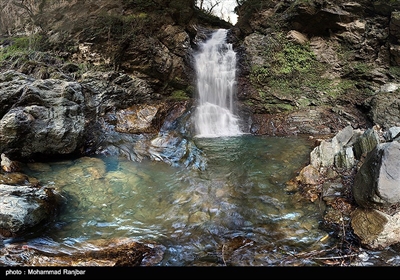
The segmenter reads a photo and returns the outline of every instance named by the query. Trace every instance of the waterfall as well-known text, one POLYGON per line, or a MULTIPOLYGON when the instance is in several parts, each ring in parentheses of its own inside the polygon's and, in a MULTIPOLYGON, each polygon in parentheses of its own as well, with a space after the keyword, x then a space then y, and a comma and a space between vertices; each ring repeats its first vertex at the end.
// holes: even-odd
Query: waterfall
POLYGON ((198 103, 195 111, 194 118, 196 137, 213 137, 236 136, 242 134, 239 125, 239 119, 234 113, 234 99, 236 91, 236 54, 232 48, 232 44, 226 43, 227 29, 218 29, 213 34, 211 38, 202 44, 200 52, 195 55, 195 67, 197 78, 198 103))

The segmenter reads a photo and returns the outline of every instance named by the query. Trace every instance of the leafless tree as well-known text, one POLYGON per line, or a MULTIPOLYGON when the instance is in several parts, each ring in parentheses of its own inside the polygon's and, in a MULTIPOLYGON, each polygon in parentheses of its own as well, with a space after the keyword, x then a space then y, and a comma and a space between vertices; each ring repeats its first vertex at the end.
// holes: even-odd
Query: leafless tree
POLYGON ((0 33, 4 34, 6 33, 11 36, 11 31, 13 27, 14 22, 18 19, 17 15, 14 13, 13 8, 12 0, 4 0, 0 1, 0 33))
POLYGON ((213 0, 206 1, 202 0, 198 0, 197 2, 196 0, 196 6, 200 9, 204 11, 209 14, 214 14, 214 11, 212 10, 216 9, 214 8, 221 4, 221 1, 219 0, 211 1, 213 0))
POLYGON ((41 17, 43 13, 44 7, 46 6, 47 2, 46 0, 12 0, 12 2, 15 6, 20 8, 25 12, 32 24, 32 28, 37 27, 38 27, 42 30, 43 30, 43 26, 41 21, 41 17))

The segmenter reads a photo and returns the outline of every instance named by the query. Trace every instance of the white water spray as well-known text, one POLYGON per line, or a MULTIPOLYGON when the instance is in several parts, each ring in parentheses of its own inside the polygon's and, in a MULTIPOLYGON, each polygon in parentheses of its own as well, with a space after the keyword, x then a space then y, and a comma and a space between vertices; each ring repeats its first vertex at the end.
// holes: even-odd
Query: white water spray
POLYGON ((195 67, 197 75, 198 105, 195 112, 195 120, 196 137, 215 137, 236 136, 242 134, 239 125, 239 119, 234 113, 234 101, 236 86, 236 54, 233 49, 231 44, 226 43, 227 29, 219 29, 213 33, 212 37, 201 45, 201 50, 195 57, 195 67))

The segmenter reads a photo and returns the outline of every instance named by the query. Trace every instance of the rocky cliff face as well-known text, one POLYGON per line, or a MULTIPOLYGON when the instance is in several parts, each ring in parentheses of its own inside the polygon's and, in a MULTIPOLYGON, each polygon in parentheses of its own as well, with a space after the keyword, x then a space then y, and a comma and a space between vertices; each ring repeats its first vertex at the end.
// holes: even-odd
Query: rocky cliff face
MULTIPOLYGON (((61 1, 31 0, 33 1, 6 1, 2 3, 0 32, 8 38, 2 40, 2 46, 14 44, 14 48, 18 48, 23 43, 29 50, 48 51, 54 55, 70 61, 78 65, 104 67, 128 73, 151 81, 155 95, 160 94, 166 96, 177 90, 183 90, 187 96, 191 94, 192 74, 191 76, 190 54, 197 32, 196 26, 201 20, 203 26, 220 26, 231 27, 228 23, 215 18, 206 19, 199 19, 203 15, 194 7, 194 1, 144 1, 136 0, 112 1, 108 0, 94 1, 61 1)), ((25 74, 38 74, 38 65, 32 65, 27 69, 22 69, 25 74)), ((53 72, 54 68, 45 70, 53 72)))
POLYGON ((349 124, 356 128, 377 124, 386 128, 399 124, 398 113, 398 83, 399 73, 398 54, 399 38, 397 18, 398 1, 333 1, 314 0, 312 1, 246 1, 238 8, 239 20, 233 29, 235 36, 242 39, 238 45, 242 52, 239 98, 255 115, 251 127, 253 132, 273 134, 312 133, 316 129, 323 133, 333 133, 349 124), (390 111, 389 115, 382 112, 383 106, 390 111))
MULTIPOLYGON (((11 69, 39 80, 51 79, 80 83, 84 105, 79 112, 85 125, 82 131, 74 131, 83 140, 74 144, 74 151, 92 151, 97 149, 103 134, 110 131, 136 132, 156 132, 176 105, 190 107, 195 95, 191 56, 199 42, 207 36, 207 29, 230 28, 230 38, 239 55, 238 96, 240 111, 247 130, 254 134, 284 135, 293 134, 334 134, 348 125, 359 129, 377 124, 386 128, 399 125, 399 53, 400 43, 399 4, 395 1, 329 1, 323 0, 301 1, 245 1, 236 9, 240 19, 235 26, 200 12, 194 5, 194 1, 141 1, 137 0, 113 1, 57 1, 33 0, 29 1, 3 1, 1 13, 1 67, 3 71, 11 69), (142 108, 133 108, 141 104, 150 107, 143 111, 151 112, 143 129, 128 126, 121 116, 143 112, 142 108)), ((1 99, 4 109, 1 116, 3 126, 10 124, 11 119, 6 116, 11 108, 21 107, 22 89, 13 90, 19 82, 6 79, 2 80, 2 89, 14 98, 1 99)), ((2 152, 20 149, 20 145, 4 146, 2 152)), ((23 143, 14 139, 13 143, 23 143)))
POLYGON ((94 152, 103 144, 104 135, 114 132, 135 134, 157 132, 168 112, 172 112, 177 104, 184 102, 189 105, 194 93, 191 57, 198 41, 205 37, 208 27, 232 27, 229 23, 195 10, 194 1, 134 1, 57 1, 34 0, 30 1, 2 1, 0 53, 2 76, 0 83, 3 94, 1 98, 1 150, 10 156, 26 159, 36 155, 52 156, 94 152), (56 137, 49 146, 37 136, 47 137, 46 127, 60 128, 59 133, 49 133, 56 137), (63 88, 63 84, 74 84, 74 90, 63 88), (78 92, 79 100, 74 106, 76 94, 71 91, 78 92), (49 94, 55 94, 60 98, 57 102, 49 94))

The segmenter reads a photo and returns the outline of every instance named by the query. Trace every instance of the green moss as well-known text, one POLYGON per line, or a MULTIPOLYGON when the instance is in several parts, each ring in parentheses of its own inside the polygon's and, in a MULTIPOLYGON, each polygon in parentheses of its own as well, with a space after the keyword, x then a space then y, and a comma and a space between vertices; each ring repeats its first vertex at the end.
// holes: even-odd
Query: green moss
POLYGON ((344 94, 350 90, 355 88, 356 86, 356 82, 352 80, 351 80, 342 79, 337 82, 333 81, 331 82, 328 89, 326 90, 329 95, 333 97, 338 97, 344 94))
POLYGON ((23 59, 24 57, 28 60, 31 53, 47 50, 48 44, 47 39, 42 35, 38 34, 34 34, 30 36, 26 36, 18 37, 13 38, 10 45, 4 48, 0 49, 0 61, 19 59, 23 59))
POLYGON ((186 90, 186 92, 188 96, 193 97, 195 94, 195 87, 193 85, 189 85, 186 90))
POLYGON ((244 103, 245 105, 250 107, 254 106, 254 102, 250 100, 246 100, 244 103))
POLYGON ((268 82, 268 81, 270 78, 270 71, 268 67, 256 65, 252 67, 250 77, 251 81, 256 84, 262 84, 268 82))
POLYGON ((266 98, 267 94, 266 92, 262 90, 258 90, 259 95, 262 99, 266 98))
POLYGON ((363 75, 369 73, 371 70, 372 69, 370 64, 361 62, 357 62, 352 64, 351 63, 352 69, 352 71, 360 75, 363 75))
POLYGON ((170 97, 168 98, 175 101, 184 101, 189 99, 189 97, 185 91, 181 90, 177 90, 173 92, 172 93, 170 97))
POLYGON ((283 47, 282 51, 278 52, 275 57, 276 61, 276 75, 291 75, 296 72, 302 73, 306 73, 311 71, 316 64, 316 59, 314 54, 308 45, 306 46, 289 42, 287 42, 283 47))
POLYGON ((304 77, 314 74, 320 73, 321 66, 316 59, 314 54, 309 45, 305 45, 297 44, 287 40, 285 36, 281 33, 277 33, 275 37, 269 39, 270 42, 261 53, 266 63, 263 65, 253 65, 250 77, 253 82, 261 85, 266 84, 273 86, 274 81, 278 81, 278 83, 289 81, 292 83, 296 80, 304 80, 304 77))
MULTIPOLYGON (((332 79, 323 75, 328 69, 329 65, 318 61, 311 47, 307 44, 299 44, 290 41, 286 38, 285 33, 278 33, 266 36, 267 43, 263 49, 259 50, 258 54, 262 57, 263 64, 255 64, 251 66, 250 79, 253 85, 257 90, 265 108, 269 104, 273 104, 270 106, 278 106, 280 110, 290 110, 294 109, 294 105, 301 107, 307 106, 311 104, 321 104, 334 102, 342 96, 349 93, 354 93, 357 89, 357 82, 353 79, 332 79), (271 103, 282 103, 288 105, 282 106, 271 103), (277 95, 282 102, 277 102, 277 95), (268 96, 270 92, 275 94, 268 96), (286 104, 283 100, 287 100, 286 104)), ((371 68, 365 63, 357 63, 350 66, 349 70, 357 76, 362 75, 369 72, 371 68)), ((341 55, 350 55, 344 49, 341 55)), ((400 76, 400 70, 393 69, 393 72, 398 71, 400 76)))

